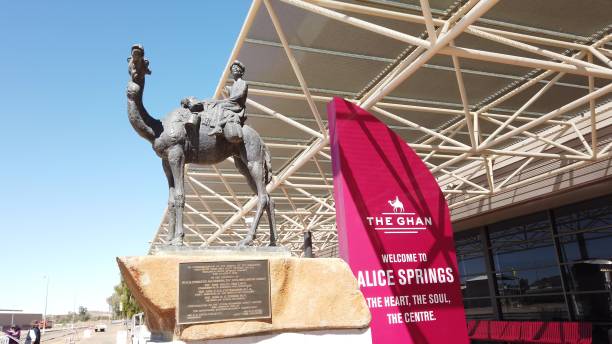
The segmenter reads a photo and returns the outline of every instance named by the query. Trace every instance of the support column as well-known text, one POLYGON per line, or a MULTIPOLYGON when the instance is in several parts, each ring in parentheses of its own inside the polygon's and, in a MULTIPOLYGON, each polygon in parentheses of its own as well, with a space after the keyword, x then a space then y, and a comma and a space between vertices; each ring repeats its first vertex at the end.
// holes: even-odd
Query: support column
POLYGON ((503 317, 499 300, 497 296, 497 292, 498 288, 496 276, 494 269, 494 263, 490 248, 491 247, 489 235, 487 226, 485 226, 480 229, 480 234, 483 253, 484 258, 490 296, 491 304, 492 309, 495 320, 502 320, 503 317))
POLYGON ((561 284, 563 292, 566 309, 568 313, 569 321, 575 321, 576 319, 574 310, 572 302, 568 294, 568 277, 566 271, 562 265, 562 253, 558 236, 557 228, 554 220, 554 216, 553 211, 549 209, 547 212, 548 218, 550 225, 552 239, 555 250, 558 267, 560 271, 561 280, 561 284))

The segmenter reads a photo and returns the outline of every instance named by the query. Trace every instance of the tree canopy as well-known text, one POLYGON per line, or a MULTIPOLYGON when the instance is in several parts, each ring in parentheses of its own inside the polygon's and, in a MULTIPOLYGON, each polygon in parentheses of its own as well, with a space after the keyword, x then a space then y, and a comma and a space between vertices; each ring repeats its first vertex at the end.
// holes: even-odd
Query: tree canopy
POLYGON ((133 296, 124 280, 122 278, 119 284, 114 287, 114 293, 107 298, 107 303, 111 306, 112 312, 114 318, 131 318, 135 314, 142 312, 141 308, 138 304, 136 300, 133 296))

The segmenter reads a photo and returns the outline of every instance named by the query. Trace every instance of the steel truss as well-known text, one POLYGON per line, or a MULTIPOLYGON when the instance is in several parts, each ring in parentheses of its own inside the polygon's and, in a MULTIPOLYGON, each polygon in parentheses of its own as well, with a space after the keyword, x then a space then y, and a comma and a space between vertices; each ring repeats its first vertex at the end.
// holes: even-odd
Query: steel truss
MULTIPOLYGON (((453 210, 551 177, 611 158, 612 106, 607 103, 612 86, 612 53, 607 45, 612 39, 606 30, 595 39, 569 42, 564 35, 540 34, 513 29, 511 24, 488 25, 492 20, 482 18, 499 0, 466 0, 445 18, 435 18, 428 0, 421 0, 413 6, 418 11, 379 5, 374 2, 347 3, 331 0, 254 0, 226 66, 239 57, 245 44, 282 50, 298 83, 292 85, 249 79, 251 84, 248 103, 251 118, 265 118, 295 129, 302 138, 283 138, 283 133, 265 138, 269 147, 284 157, 268 188, 277 205, 277 225, 281 243, 299 256, 302 251, 304 230, 313 232, 314 255, 335 255, 337 243, 328 132, 322 106, 336 96, 348 98, 398 129, 419 135, 406 143, 420 155, 437 179, 453 210), (411 48, 397 60, 295 44, 287 34, 282 10, 288 6, 311 16, 322 16, 354 28, 355 36, 365 30, 394 40, 411 48), (366 85, 361 93, 310 87, 307 80, 312 80, 301 66, 297 52, 387 63, 388 67, 366 85), (433 69, 451 73, 456 81, 457 97, 446 102, 398 97, 392 93, 422 69, 433 69), (469 98, 471 84, 465 80, 465 75, 489 77, 516 82, 502 92, 493 93, 477 104, 469 98), (527 111, 555 87, 564 87, 582 91, 579 96, 548 112, 527 111), (537 69, 526 77, 461 67, 465 61, 537 69), (266 12, 279 41, 263 40, 249 37, 256 15, 266 12), (504 46, 517 54, 498 51, 460 46, 456 40, 467 35, 497 47, 504 46), (305 102, 308 113, 280 111, 268 106, 274 100, 305 102), (423 35, 414 36, 380 24, 389 21, 422 25, 423 35), (436 64, 431 60, 441 56, 450 57, 451 65, 436 64), (438 125, 429 128, 425 118, 439 117, 438 125), (522 96, 522 105, 517 107, 503 105, 522 96), (577 82, 575 75, 585 79, 585 83, 577 82)), ((256 200, 245 186, 241 175, 227 165, 216 167, 188 166, 186 182, 187 203, 185 213, 188 246, 233 245, 245 235, 256 200)), ((165 214, 150 247, 164 243, 167 219, 165 214)), ((229 68, 224 68, 214 96, 221 97, 227 84, 229 68)), ((265 244, 268 238, 267 224, 261 223, 256 244, 265 244)))

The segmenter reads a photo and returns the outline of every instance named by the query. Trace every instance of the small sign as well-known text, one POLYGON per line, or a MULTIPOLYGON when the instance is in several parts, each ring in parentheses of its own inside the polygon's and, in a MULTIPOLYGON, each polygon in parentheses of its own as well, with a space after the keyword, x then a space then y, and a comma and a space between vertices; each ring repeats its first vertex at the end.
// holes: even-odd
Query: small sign
POLYGON ((268 260, 248 260, 244 261, 228 261, 179 263, 177 324, 186 324, 240 320, 271 319, 271 310, 269 264, 268 260))

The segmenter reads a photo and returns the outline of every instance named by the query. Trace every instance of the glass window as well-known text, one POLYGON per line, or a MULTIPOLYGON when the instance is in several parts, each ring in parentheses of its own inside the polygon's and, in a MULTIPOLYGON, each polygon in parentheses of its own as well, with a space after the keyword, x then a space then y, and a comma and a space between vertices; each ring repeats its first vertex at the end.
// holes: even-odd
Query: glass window
POLYGON ((483 257, 475 257, 466 259, 466 256, 461 256, 457 255, 459 272, 461 276, 473 276, 485 272, 486 268, 485 267, 485 262, 483 257))
POLYGON ((549 231, 550 226, 546 212, 540 212, 504 221, 493 224, 489 226, 490 233, 489 234, 492 246, 502 246, 507 241, 512 242, 517 240, 538 239, 547 238, 550 236, 549 231))
POLYGON ((531 242, 525 243, 517 243, 513 248, 507 247, 501 252, 493 252, 494 267, 496 271, 504 272, 517 270, 557 265, 557 260, 554 248, 551 242, 541 242, 537 243, 531 242))
POLYGON ((603 292, 599 293, 572 293, 570 296, 571 300, 577 320, 589 321, 608 322, 612 321, 612 294, 609 292, 603 292))
POLYGON ((504 319, 509 320, 542 320, 546 321, 567 320, 568 316, 563 295, 549 295, 545 296, 531 296, 505 297, 500 299, 500 303, 504 319))
POLYGON ((563 267, 568 277, 568 290, 578 292, 582 292, 605 291, 612 290, 612 261, 596 260, 572 264, 568 264, 563 267))
POLYGON ((559 239, 561 245, 562 257, 562 261, 569 262, 587 259, 607 259, 612 258, 612 226, 608 228, 592 231, 560 236, 559 239))
POLYGON ((489 290, 489 286, 488 282, 489 280, 487 275, 483 273, 483 274, 462 279, 462 292, 464 298, 479 297, 484 297, 490 295, 489 290))
POLYGON ((497 271, 511 271, 530 268, 550 266, 557 265, 556 254, 553 245, 550 224, 546 213, 542 212, 494 224, 489 227, 492 253, 494 261, 494 269, 497 271))
POLYGON ((524 270, 517 270, 510 272, 497 274, 497 280, 499 295, 507 296, 518 295, 524 295, 550 293, 563 293, 559 266, 553 266, 553 267, 524 270))
POLYGON ((603 228, 612 226, 612 195, 608 195, 603 197, 559 208, 553 211, 558 233, 567 233, 590 229, 603 228))
POLYGON ((604 321, 608 322, 612 321, 612 261, 608 260, 592 260, 579 263, 564 265, 568 276, 568 288, 570 291, 571 299, 576 315, 579 320, 592 321, 604 321))
POLYGON ((472 299, 464 300, 464 305, 466 317, 469 319, 490 319, 493 315, 493 311, 491 305, 491 300, 488 298, 484 298, 480 299, 472 299))
POLYGON ((561 261, 566 262, 578 261, 579 260, 586 259, 586 249, 580 244, 584 244, 583 237, 579 238, 575 235, 564 235, 559 237, 559 243, 561 251, 561 261))
POLYGON ((612 323, 612 195, 602 197, 548 211, 532 214, 493 224, 487 227, 490 245, 484 252, 492 254, 493 275, 487 274, 485 260, 488 256, 483 254, 481 230, 465 231, 455 235, 458 262, 461 278, 461 287, 467 317, 471 319, 493 319, 492 300, 499 300, 504 320, 528 320, 557 321, 569 319, 568 306, 576 316, 575 320, 612 323), (558 260, 553 238, 549 215, 552 214, 557 231, 561 265, 558 260), (495 276, 497 287, 494 295, 490 295, 489 276, 495 276), (566 275, 564 292, 561 271, 566 275))
POLYGON ((468 230, 457 233, 454 236, 457 251, 463 251, 468 252, 477 251, 481 251, 481 243, 480 230, 475 229, 473 230, 468 230))
POLYGON ((478 275, 486 271, 480 234, 479 231, 473 231, 460 232, 455 235, 456 252, 459 272, 462 277, 478 275))

